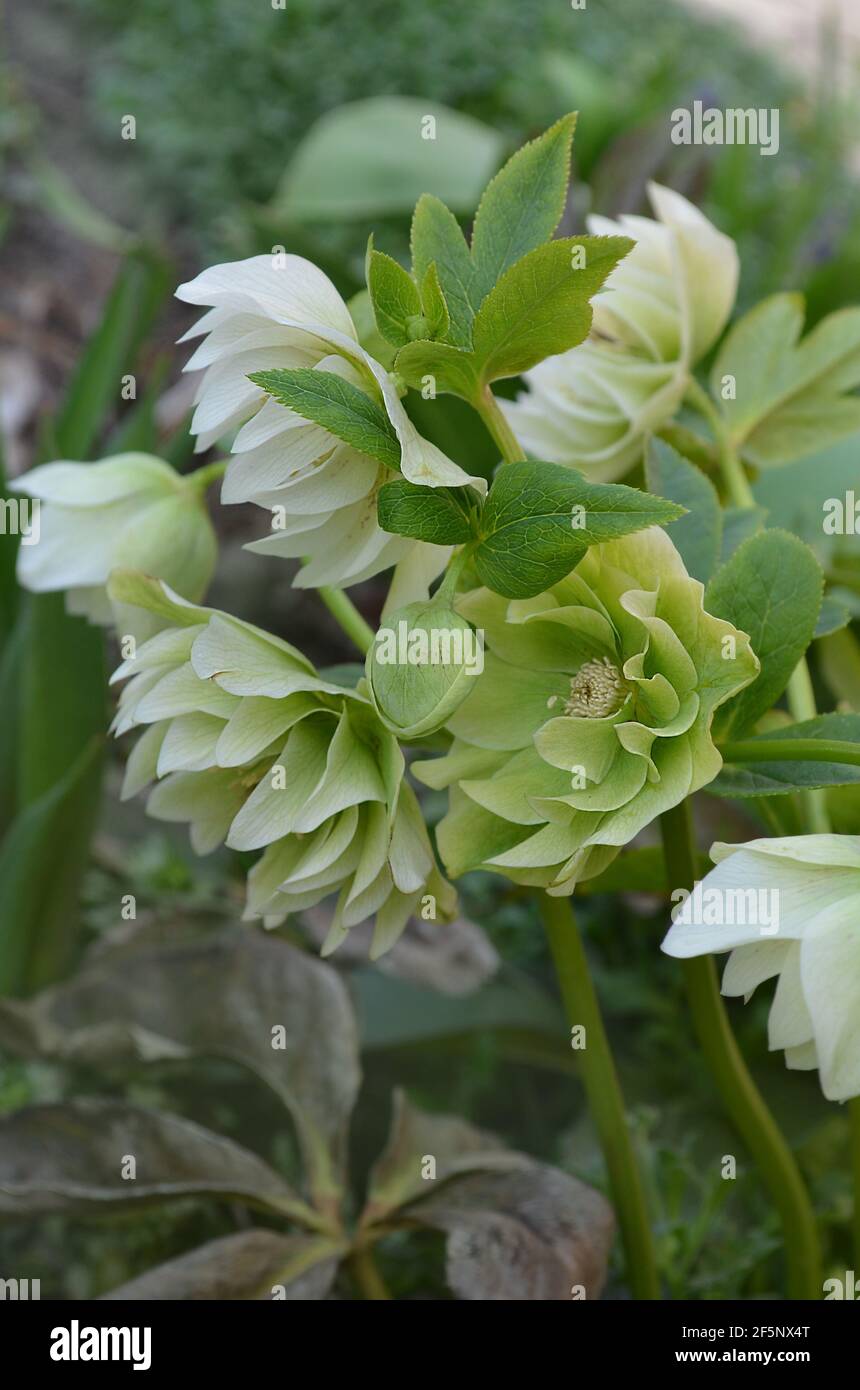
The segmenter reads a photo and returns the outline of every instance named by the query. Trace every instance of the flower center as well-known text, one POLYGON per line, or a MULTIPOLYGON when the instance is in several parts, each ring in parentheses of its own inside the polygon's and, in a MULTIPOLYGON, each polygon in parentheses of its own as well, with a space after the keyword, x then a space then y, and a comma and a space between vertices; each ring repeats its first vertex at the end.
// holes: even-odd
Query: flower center
POLYGON ((570 681, 570 693, 564 707, 564 714, 584 718, 604 718, 618 711, 626 699, 627 689, 619 670, 607 657, 587 661, 570 681))

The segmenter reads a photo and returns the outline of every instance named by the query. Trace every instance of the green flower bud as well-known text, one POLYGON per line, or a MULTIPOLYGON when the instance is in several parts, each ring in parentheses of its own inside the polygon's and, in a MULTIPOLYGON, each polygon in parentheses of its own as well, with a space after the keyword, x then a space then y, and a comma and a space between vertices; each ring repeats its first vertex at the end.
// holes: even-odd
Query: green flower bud
POLYGON ((476 677, 483 671, 483 636, 442 599, 410 604, 391 615, 379 630, 367 659, 367 677, 375 707, 386 728, 403 738, 419 737, 439 729, 473 691, 476 677))

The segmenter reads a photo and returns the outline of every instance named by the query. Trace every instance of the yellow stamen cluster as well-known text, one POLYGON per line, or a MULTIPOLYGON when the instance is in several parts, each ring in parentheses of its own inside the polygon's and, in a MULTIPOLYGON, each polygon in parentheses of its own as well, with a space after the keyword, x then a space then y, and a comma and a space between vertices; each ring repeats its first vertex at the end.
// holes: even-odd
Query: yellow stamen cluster
POLYGON ((584 718, 603 718, 615 713, 622 707, 627 695, 627 688, 619 670, 607 657, 587 661, 570 681, 570 693, 564 707, 564 714, 584 718))

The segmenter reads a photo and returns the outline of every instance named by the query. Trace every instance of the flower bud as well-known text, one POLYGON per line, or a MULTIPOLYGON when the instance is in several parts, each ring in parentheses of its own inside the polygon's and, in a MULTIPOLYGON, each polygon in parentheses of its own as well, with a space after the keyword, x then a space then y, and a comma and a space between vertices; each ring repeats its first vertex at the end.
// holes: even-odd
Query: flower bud
POLYGON ((473 628, 443 600, 434 599, 427 602, 412 603, 392 614, 378 631, 367 659, 367 676, 373 700, 382 721, 390 731, 404 738, 418 737, 439 729, 471 693, 475 684, 474 678, 483 671, 483 634, 473 628))

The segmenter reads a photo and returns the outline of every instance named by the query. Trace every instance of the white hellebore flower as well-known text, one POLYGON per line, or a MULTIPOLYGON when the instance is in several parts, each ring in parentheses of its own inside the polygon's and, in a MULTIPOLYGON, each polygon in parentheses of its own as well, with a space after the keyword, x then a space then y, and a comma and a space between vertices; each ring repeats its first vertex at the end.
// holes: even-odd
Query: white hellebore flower
POLYGON ((433 487, 485 482, 470 477, 416 430, 403 407, 393 377, 361 347, 348 307, 326 275, 309 261, 293 254, 276 253, 211 267, 177 290, 177 296, 190 304, 212 306, 184 338, 206 335, 185 370, 203 369, 192 426, 201 451, 229 431, 238 430, 222 493, 224 503, 253 502, 273 513, 273 534, 248 548, 289 558, 310 557, 295 581, 300 586, 351 585, 405 560, 408 573, 394 576, 397 603, 426 596, 428 583, 443 569, 450 551, 383 532, 376 522, 376 497, 381 484, 395 476, 394 472, 269 397, 248 378, 251 373, 280 368, 310 368, 337 373, 373 396, 386 412, 400 444, 402 473, 409 481, 433 487))
POLYGON ((625 214, 616 222, 596 215, 588 219, 589 231, 596 235, 626 235, 636 243, 592 301, 593 321, 590 339, 568 352, 545 360, 524 376, 530 390, 503 408, 519 440, 531 455, 579 467, 594 481, 610 481, 622 475, 641 457, 645 435, 655 431, 677 412, 687 388, 690 371, 721 334, 735 301, 739 267, 736 245, 680 194, 652 183, 647 191, 658 220, 625 214))
POLYGON ((324 680, 300 651, 283 640, 231 615, 181 601, 168 587, 134 572, 115 570, 109 584, 123 647, 131 651, 112 679, 125 681, 113 727, 117 736, 137 726, 143 730, 128 759, 122 793, 124 800, 154 782, 146 809, 155 819, 189 824, 193 849, 203 855, 223 844, 240 851, 264 851, 248 873, 246 919, 261 919, 268 927, 335 894, 338 898, 323 953, 336 949, 354 925, 374 917, 373 959, 392 947, 413 914, 423 912, 432 920, 450 920, 457 896, 439 872, 415 793, 405 779, 405 761, 395 739, 382 725, 361 685, 355 690, 324 680), (150 631, 155 618, 162 629, 141 643, 136 634, 150 631))
POLYGON ((39 541, 18 548, 17 575, 22 586, 34 592, 66 590, 66 609, 103 625, 111 624, 112 612, 105 588, 109 574, 118 565, 130 565, 165 581, 193 602, 202 598, 216 565, 217 544, 202 492, 193 475, 182 476, 162 460, 146 454, 126 453, 98 463, 54 462, 32 469, 9 485, 39 501, 39 541))
POLYGON ((702 882, 699 900, 702 910, 677 912, 662 949, 680 959, 731 949, 722 982, 723 994, 748 998, 767 979, 779 977, 769 1017, 769 1047, 784 1050, 788 1068, 806 1070, 818 1068, 822 1089, 828 1100, 841 1101, 860 1095, 860 836, 817 834, 794 837, 756 840, 741 845, 714 844, 710 855, 717 865, 702 882))

